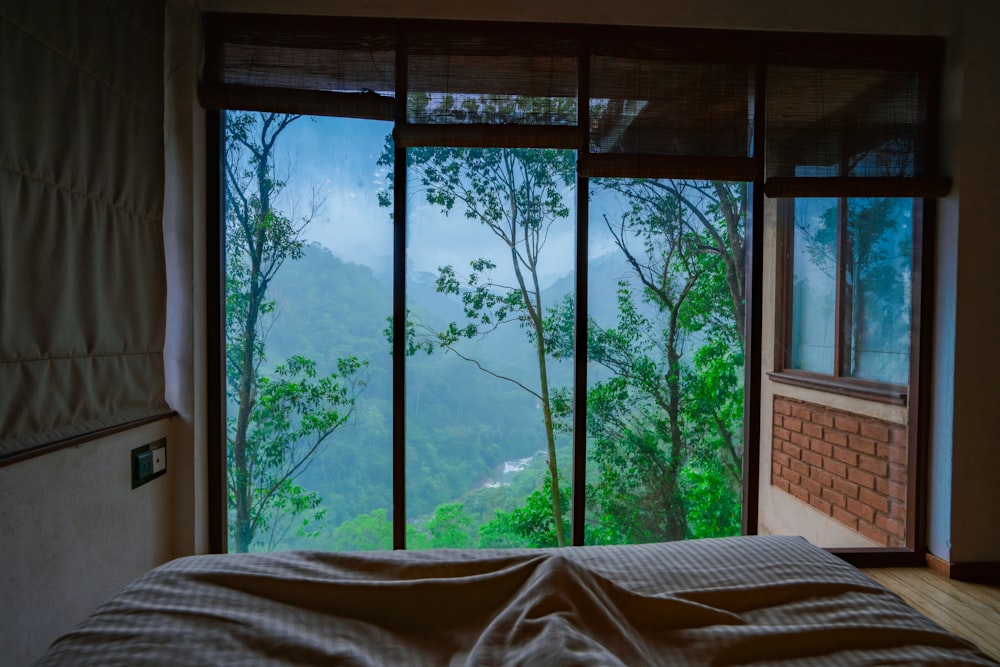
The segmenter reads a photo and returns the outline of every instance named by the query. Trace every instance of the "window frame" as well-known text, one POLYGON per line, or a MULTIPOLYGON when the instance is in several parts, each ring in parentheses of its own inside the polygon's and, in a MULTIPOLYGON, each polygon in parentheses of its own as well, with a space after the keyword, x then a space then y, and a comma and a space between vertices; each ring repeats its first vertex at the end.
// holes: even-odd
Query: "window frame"
MULTIPOLYGON (((920 330, 930 330, 929 309, 919 307, 932 294, 930 271, 922 271, 923 258, 934 256, 929 242, 933 237, 932 198, 948 194, 951 179, 936 175, 939 77, 944 43, 939 37, 847 35, 557 24, 559 31, 570 30, 579 37, 579 119, 577 127, 537 127, 527 136, 517 128, 491 128, 491 135, 518 137, 532 146, 567 147, 576 132, 578 146, 578 200, 577 309, 585 314, 587 271, 586 237, 587 179, 596 176, 635 176, 747 181, 752 196, 746 235, 746 304, 747 328, 745 374, 743 512, 743 534, 756 534, 759 486, 762 375, 764 198, 807 196, 879 196, 912 197, 922 213, 919 231, 915 220, 909 392, 897 399, 909 404, 907 532, 906 548, 832 549, 852 562, 884 565, 922 562, 926 492, 922 476, 927 411, 917 409, 929 389, 930 346, 919 346, 920 330), (736 45, 715 56, 754 63, 757 94, 753 98, 753 153, 745 158, 655 156, 643 159, 599 156, 589 152, 589 44, 601 37, 625 41, 630 37, 652 37, 692 44, 707 37, 720 44, 733 37, 736 45), (920 140, 925 141, 927 171, 909 178, 849 177, 820 178, 766 177, 764 170, 767 66, 782 65, 911 68, 919 72, 928 119, 920 140)), ((209 341, 208 367, 210 403, 225 405, 223 351, 224 274, 221 171, 224 112, 200 91, 207 118, 208 201, 207 256, 209 341)), ((433 145, 447 136, 448 145, 462 145, 463 136, 476 145, 481 126, 417 126, 406 122, 407 60, 407 31, 444 23, 451 30, 486 30, 485 22, 375 19, 382 25, 393 22, 397 25, 395 121, 396 188, 405 187, 406 146, 433 145)), ((209 547, 216 552, 226 551, 225 420, 220 410, 209 410, 209 547)), ((854 378, 828 379, 783 368, 765 373, 773 380, 893 403, 894 389, 854 378)), ((393 414, 394 452, 394 549, 405 548, 405 475, 405 414, 398 407, 393 414)), ((405 321, 405 197, 394 197, 394 327, 401 329, 405 321)), ((583 544, 584 493, 573 493, 572 544, 583 544)), ((586 385, 586 336, 577 328, 575 387, 586 385)), ((395 354, 393 404, 402 407, 405 383, 403 354, 395 354)), ((296 91, 269 89, 278 92, 272 110, 286 110, 296 91)), ((491 25, 529 29, 544 36, 548 24, 523 22, 491 25)), ((585 465, 573 465, 573 488, 583 483, 585 465)), ((586 448, 584 439, 574 435, 574 460, 586 448)), ((574 409, 574 424, 579 428, 585 421, 585 411, 574 409)), ((776 322, 774 342, 784 342, 782 322, 776 322)), ((267 22, 272 19, 263 15, 235 15, 267 22)), ((224 15, 206 12, 206 25, 224 15)), ((787 297, 779 279, 779 305, 787 297)), ((779 256, 776 276, 786 275, 779 256)), ((290 17, 308 23, 313 17, 290 17)), ((394 339, 404 341, 400 329, 394 339)))
MULTIPOLYGON (((834 321, 834 351, 833 372, 829 374, 795 368, 792 364, 793 287, 794 217, 795 198, 782 198, 777 200, 777 281, 775 341, 775 369, 767 374, 775 382, 819 390, 866 400, 904 406, 908 405, 911 391, 910 385, 871 380, 847 375, 844 371, 847 355, 845 351, 851 316, 847 282, 845 275, 847 232, 847 196, 838 196, 837 200, 838 210, 834 321)), ((911 265, 915 266, 922 261, 923 220, 928 204, 926 199, 914 197, 912 201, 911 265)), ((919 355, 919 338, 914 330, 920 318, 919 303, 911 298, 909 346, 910 368, 915 354, 919 355)), ((911 270, 911 295, 919 289, 916 272, 911 270)))

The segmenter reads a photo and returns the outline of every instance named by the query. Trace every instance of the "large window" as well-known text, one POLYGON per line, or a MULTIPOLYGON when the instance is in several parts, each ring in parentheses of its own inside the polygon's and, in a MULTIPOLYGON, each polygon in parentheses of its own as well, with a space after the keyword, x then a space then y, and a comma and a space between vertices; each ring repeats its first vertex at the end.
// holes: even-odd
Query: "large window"
MULTIPOLYGON (((340 549, 583 545, 694 538, 755 531, 762 354, 762 302, 764 193, 778 198, 785 250, 779 374, 826 387, 847 383, 905 402, 910 382, 916 240, 922 232, 914 212, 939 183, 929 176, 927 88, 936 49, 922 42, 789 37, 754 33, 209 14, 202 101, 227 112, 225 121, 227 458, 230 548, 241 550, 294 546, 340 549), (842 53, 853 69, 830 68, 830 53, 842 53)), ((886 497, 895 497, 901 449, 882 475, 886 497)), ((890 502, 867 522, 901 521, 901 504, 890 502)))

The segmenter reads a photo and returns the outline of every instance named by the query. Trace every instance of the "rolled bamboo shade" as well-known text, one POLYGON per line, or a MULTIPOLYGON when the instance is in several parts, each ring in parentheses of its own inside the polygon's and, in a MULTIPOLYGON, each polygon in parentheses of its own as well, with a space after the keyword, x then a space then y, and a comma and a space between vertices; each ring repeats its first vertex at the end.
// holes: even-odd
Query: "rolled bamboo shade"
POLYGON ((569 126, 577 124, 578 55, 579 45, 573 34, 505 24, 486 24, 478 30, 456 29, 446 23, 432 26, 422 26, 407 34, 407 88, 406 121, 411 124, 456 124, 569 126))
POLYGON ((844 69, 792 66, 774 66, 768 70, 767 101, 767 137, 766 172, 768 177, 863 177, 894 178, 922 176, 926 170, 924 137, 927 118, 925 106, 921 104, 917 72, 874 69, 844 69))
POLYGON ((208 108, 256 110, 330 115, 387 120, 392 120, 396 77, 395 66, 396 21, 388 20, 232 14, 207 14, 205 18, 206 57, 199 92, 202 104, 208 108))

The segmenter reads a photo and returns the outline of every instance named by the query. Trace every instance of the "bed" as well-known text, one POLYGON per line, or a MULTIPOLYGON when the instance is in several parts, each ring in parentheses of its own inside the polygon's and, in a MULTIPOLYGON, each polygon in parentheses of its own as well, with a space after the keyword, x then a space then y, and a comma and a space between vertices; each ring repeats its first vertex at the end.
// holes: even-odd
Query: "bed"
POLYGON ((354 553, 295 552, 196 556, 178 559, 148 572, 105 603, 87 621, 52 644, 39 665, 624 665, 853 665, 872 664, 997 665, 972 645, 937 626, 849 564, 797 537, 750 536, 671 543, 536 550, 448 550, 354 553))

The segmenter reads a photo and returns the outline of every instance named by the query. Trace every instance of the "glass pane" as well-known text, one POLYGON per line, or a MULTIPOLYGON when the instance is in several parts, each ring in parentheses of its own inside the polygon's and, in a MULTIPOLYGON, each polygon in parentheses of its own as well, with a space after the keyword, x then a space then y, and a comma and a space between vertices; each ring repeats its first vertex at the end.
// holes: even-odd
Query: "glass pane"
POLYGON ((575 235, 575 152, 557 150, 425 148, 407 150, 407 299, 409 336, 406 381, 407 548, 460 547, 556 546, 570 542, 570 522, 572 354, 571 336, 575 235))
POLYGON ((638 179, 592 180, 589 229, 588 417, 587 421, 588 505, 586 542, 591 544, 634 543, 739 534, 741 526, 745 317, 743 284, 747 217, 747 185, 743 183, 638 179))
POLYGON ((848 375, 868 380, 898 384, 908 384, 909 370, 913 200, 908 199, 872 198, 848 200, 847 232, 851 251, 851 262, 845 274, 848 289, 852 295, 847 344, 848 375))
POLYGON ((832 375, 834 374, 837 239, 838 210, 836 198, 812 199, 801 198, 794 201, 794 231, 792 247, 791 368, 832 375))
POLYGON ((392 313, 392 226, 388 211, 379 207, 379 193, 387 190, 386 169, 376 163, 392 124, 373 121, 302 117, 228 111, 226 131, 226 280, 227 466, 229 550, 242 551, 299 548, 322 549, 367 549, 392 547, 387 515, 392 503, 391 441, 392 387, 391 359, 384 332, 386 316, 392 313))

